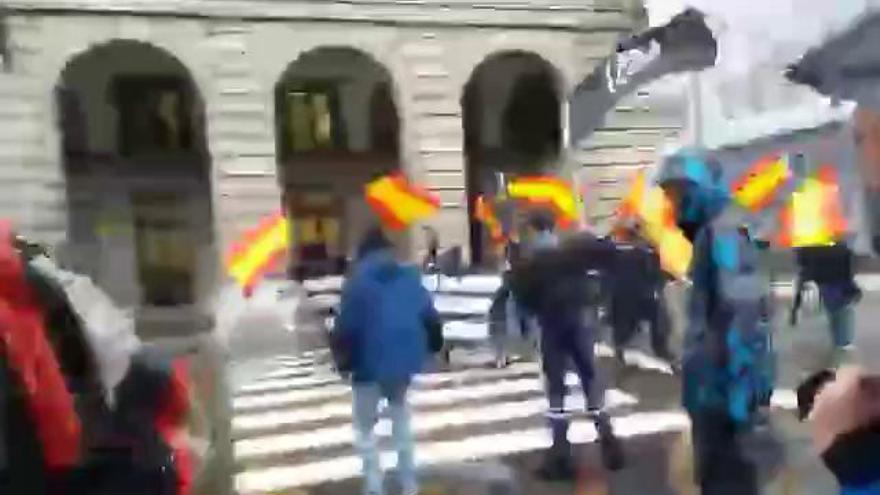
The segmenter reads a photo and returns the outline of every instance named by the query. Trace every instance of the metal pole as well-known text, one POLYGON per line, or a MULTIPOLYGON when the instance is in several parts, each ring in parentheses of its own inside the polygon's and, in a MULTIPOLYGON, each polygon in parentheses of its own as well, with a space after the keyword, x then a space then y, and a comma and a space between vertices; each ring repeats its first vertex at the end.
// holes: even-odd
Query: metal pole
POLYGON ((689 113, 688 118, 688 123, 691 134, 689 138, 691 145, 697 148, 703 147, 705 143, 704 138, 704 121, 703 110, 702 87, 700 76, 697 72, 692 72, 688 74, 688 92, 689 96, 688 109, 689 113))

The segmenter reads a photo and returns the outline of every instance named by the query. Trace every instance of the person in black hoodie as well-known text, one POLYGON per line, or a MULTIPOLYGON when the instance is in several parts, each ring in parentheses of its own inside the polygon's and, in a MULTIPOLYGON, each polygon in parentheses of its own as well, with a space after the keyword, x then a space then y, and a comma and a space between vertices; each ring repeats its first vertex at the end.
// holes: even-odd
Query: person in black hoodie
POLYGON ((668 334, 671 324, 663 298, 663 288, 667 278, 663 272, 658 254, 648 242, 641 238, 634 225, 626 225, 617 230, 616 243, 617 254, 614 270, 609 270, 606 278, 611 294, 611 315, 616 357, 620 364, 625 364, 624 350, 638 330, 639 325, 643 322, 648 322, 653 351, 658 357, 671 363, 675 362, 668 343, 668 334))
POLYGON ((572 451, 567 435, 571 414, 565 407, 566 386, 565 377, 571 362, 580 379, 588 413, 596 426, 606 468, 613 470, 622 468, 624 462, 622 446, 614 433, 609 415, 604 409, 604 393, 597 384, 597 371, 594 361, 594 343, 599 327, 598 310, 601 298, 598 278, 590 274, 612 266, 615 246, 588 233, 582 233, 558 246, 539 249, 531 257, 517 265, 511 273, 511 286, 517 302, 537 317, 540 328, 540 347, 549 408, 547 415, 552 436, 552 444, 537 474, 544 479, 557 480, 572 479, 574 475, 572 451))
POLYGON ((831 246, 802 247, 795 250, 796 259, 799 272, 795 290, 795 300, 791 311, 790 322, 793 327, 797 321, 797 313, 801 305, 803 288, 806 281, 812 281, 818 286, 821 300, 827 314, 830 332, 834 349, 834 364, 837 365, 842 358, 851 348, 854 337, 854 305, 861 299, 861 292, 854 280, 853 253, 845 243, 838 243, 831 246))

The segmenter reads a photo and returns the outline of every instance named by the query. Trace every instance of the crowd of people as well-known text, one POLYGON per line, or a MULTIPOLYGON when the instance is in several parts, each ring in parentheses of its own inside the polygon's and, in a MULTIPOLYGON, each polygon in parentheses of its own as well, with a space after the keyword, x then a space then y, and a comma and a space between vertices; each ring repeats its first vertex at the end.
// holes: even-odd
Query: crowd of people
MULTIPOLYGON (((683 346, 675 353, 669 343, 672 323, 663 293, 670 278, 663 272, 658 254, 641 235, 638 223, 621 222, 609 238, 581 232, 562 240, 554 230, 554 221, 541 214, 531 218, 529 246, 511 245, 502 282, 488 315, 498 366, 507 365, 507 340, 512 336, 533 337, 539 350, 548 404, 546 416, 553 441, 537 474, 549 480, 572 479, 575 475, 574 456, 567 436, 572 411, 565 409, 565 375, 572 365, 586 395, 586 413, 595 424, 605 468, 616 471, 626 464, 623 446, 603 405, 604 392, 597 378, 594 350, 606 308, 618 361, 625 367, 625 351, 642 323, 648 324, 653 352, 668 362, 682 383, 681 405, 690 417, 695 483, 703 494, 761 494, 760 468, 744 440, 765 422, 776 382, 776 361, 772 341, 773 307, 770 278, 763 259, 768 243, 754 235, 729 205, 718 164, 709 159, 688 157, 666 165, 659 182, 676 206, 677 223, 693 245, 683 346)), ((378 230, 368 235, 345 285, 334 340, 334 352, 345 357, 341 370, 350 372, 354 383, 354 419, 358 445, 364 460, 365 494, 384 493, 374 433, 380 397, 389 402, 404 494, 418 493, 406 395, 408 384, 426 360, 441 323, 417 270, 395 260, 388 243, 378 230)), ((853 255, 844 244, 798 250, 798 296, 807 281, 817 284, 828 316, 836 359, 798 393, 803 415, 814 427, 816 450, 841 483, 843 493, 880 493, 880 456, 863 454, 876 452, 880 419, 879 379, 858 368, 842 366, 853 341, 853 307, 861 295, 853 276, 853 255)), ((792 314, 794 322, 801 298, 797 296, 792 314)), ((432 244, 436 258, 437 239, 432 244)))

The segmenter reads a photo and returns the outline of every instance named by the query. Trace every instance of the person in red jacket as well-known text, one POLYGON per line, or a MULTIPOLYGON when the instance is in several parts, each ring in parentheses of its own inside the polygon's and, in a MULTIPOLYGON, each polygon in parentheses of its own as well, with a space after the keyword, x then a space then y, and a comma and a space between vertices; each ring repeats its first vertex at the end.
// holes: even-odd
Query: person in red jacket
POLYGON ((82 429, 72 396, 48 337, 41 307, 26 277, 24 260, 15 245, 15 237, 8 223, 0 221, 0 359, 6 384, 4 393, 21 399, 4 401, 2 412, 24 420, 21 429, 8 424, 0 433, 0 439, 9 455, 9 465, 0 467, 0 471, 5 471, 0 482, 12 487, 42 486, 47 490, 46 484, 63 477, 64 473, 76 466, 80 456, 82 429), (23 475, 11 464, 22 460, 17 439, 36 444, 42 467, 41 473, 31 472, 23 475), (44 475, 48 480, 28 479, 44 475))

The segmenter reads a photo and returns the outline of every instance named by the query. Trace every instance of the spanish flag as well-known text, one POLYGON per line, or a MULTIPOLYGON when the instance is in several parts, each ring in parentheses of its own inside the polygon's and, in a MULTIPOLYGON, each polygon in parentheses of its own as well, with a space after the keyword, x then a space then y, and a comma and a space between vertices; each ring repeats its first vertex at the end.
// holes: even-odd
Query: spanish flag
POLYGON ((270 269, 287 250, 290 242, 289 233, 289 222, 283 214, 279 213, 266 218, 260 222, 256 228, 245 233, 244 237, 229 250, 226 261, 228 274, 238 282, 246 295, 250 295, 257 281, 270 269))
POLYGON ((688 272, 693 255, 693 246, 676 225, 674 204, 663 189, 658 186, 649 187, 644 169, 640 169, 634 178, 629 192, 618 207, 617 213, 620 220, 634 218, 639 221, 645 239, 655 247, 663 270, 678 278, 684 278, 688 272))
POLYGON ((641 205, 643 204, 646 191, 646 179, 644 169, 639 169, 636 173, 633 179, 628 194, 617 207, 616 216, 621 220, 623 220, 637 216, 641 205))
POLYGON ((831 246, 845 234, 847 227, 841 204, 839 185, 835 169, 829 165, 822 165, 814 176, 806 179, 798 190, 793 193, 788 205, 780 212, 781 230, 778 242, 785 247, 831 246))
POLYGON ((663 269, 668 273, 680 279, 685 277, 689 269, 693 255, 693 246, 676 224, 674 205, 664 190, 659 185, 649 189, 645 195, 645 199, 639 210, 639 215, 644 224, 647 239, 655 246, 663 269))
POLYGON ((790 176, 790 170, 787 158, 783 155, 770 155, 759 160, 754 164, 736 181, 732 185, 733 199, 743 207, 753 212, 757 212, 766 207, 771 203, 790 176))
POLYGON ((474 214, 475 218, 486 226, 489 232, 491 241, 496 245, 504 243, 505 239, 502 224, 491 205, 481 194, 475 199, 474 214))
POLYGON ((425 189, 412 184, 402 175, 396 174, 382 177, 366 185, 365 190, 365 197, 368 203, 377 214, 384 226, 393 230, 402 230, 412 223, 429 217, 436 213, 440 206, 439 198, 425 189))
POLYGON ((569 228, 579 219, 578 200, 572 187, 564 181, 553 177, 542 177, 526 177, 515 179, 508 184, 507 192, 510 198, 522 200, 534 205, 550 207, 556 215, 558 224, 564 228, 569 228))

